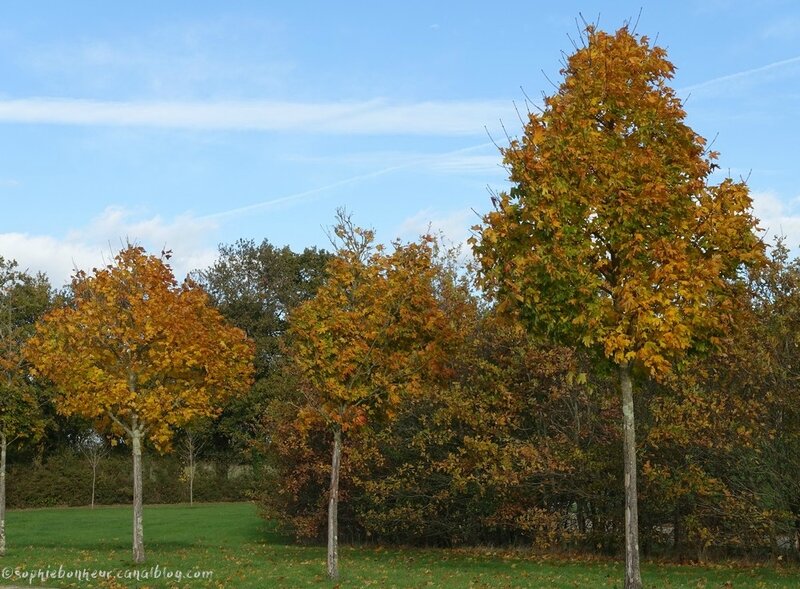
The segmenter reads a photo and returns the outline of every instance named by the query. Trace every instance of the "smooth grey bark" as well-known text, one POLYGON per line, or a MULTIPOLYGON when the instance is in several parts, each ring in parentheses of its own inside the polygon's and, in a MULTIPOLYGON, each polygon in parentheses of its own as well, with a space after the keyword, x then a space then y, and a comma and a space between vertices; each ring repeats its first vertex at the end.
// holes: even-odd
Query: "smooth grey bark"
POLYGON ((145 562, 145 556, 143 542, 142 492, 142 477, 141 454, 142 456, 141 439, 142 434, 139 429, 134 427, 131 432, 133 456, 133 561, 138 564, 145 562))
POLYGON ((181 445, 182 454, 186 462, 188 472, 189 492, 190 506, 193 506, 193 487, 197 469, 197 462, 199 454, 206 442, 201 440, 198 434, 191 430, 186 430, 185 436, 181 445))
POLYGON ((92 468, 92 477, 91 500, 91 509, 94 509, 95 503, 96 479, 97 465, 93 463, 92 468))
POLYGON ((190 467, 189 490, 190 506, 193 506, 193 487, 195 472, 195 466, 193 462, 190 467))
POLYGON ((620 382, 622 397, 624 452, 625 519, 625 589, 642 589, 640 566, 638 531, 638 503, 634 405, 630 367, 627 362, 619 365, 620 382))
POLYGON ((329 497, 328 520, 328 530, 327 563, 328 575, 331 580, 337 580, 339 576, 338 557, 338 500, 340 467, 341 463, 342 441, 342 436, 341 429, 337 427, 334 431, 334 441, 332 457, 331 476, 329 497))
POLYGON ((85 442, 81 449, 81 451, 87 460, 92 470, 91 499, 91 508, 93 509, 95 505, 96 495, 96 484, 97 472, 100 462, 107 456, 108 450, 103 444, 94 439, 90 439, 85 442))
POLYGON ((5 527, 6 505, 6 467, 7 445, 7 438, 4 433, 0 433, 0 556, 5 556, 6 552, 6 536, 5 527))

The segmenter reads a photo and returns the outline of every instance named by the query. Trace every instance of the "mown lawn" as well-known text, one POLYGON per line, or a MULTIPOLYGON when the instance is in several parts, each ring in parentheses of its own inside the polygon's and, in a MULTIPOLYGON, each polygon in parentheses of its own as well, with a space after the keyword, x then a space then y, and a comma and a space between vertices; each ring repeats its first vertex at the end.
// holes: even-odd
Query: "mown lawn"
MULTIPOLYGON (((30 573, 48 569, 56 575, 78 570, 97 575, 94 580, 59 579, 34 580, 33 585, 52 587, 189 587, 267 588, 332 587, 325 577, 325 547, 298 546, 274 533, 249 504, 145 506, 145 545, 148 562, 138 567, 131 565, 130 542, 131 509, 126 507, 49 509, 8 512, 7 522, 8 552, 0 561, 2 584, 28 585, 30 573), (212 579, 175 579, 174 572, 212 571, 212 579), (106 570, 119 579, 103 579, 98 576, 106 570), (143 578, 160 572, 161 579, 143 578)), ((340 588, 372 587, 379 588, 585 588, 621 587, 621 566, 612 563, 561 561, 537 558, 522 552, 497 553, 475 550, 397 549, 342 547, 340 588)), ((643 571, 645 588, 800 588, 800 570, 794 569, 668 566, 647 564, 643 571)))

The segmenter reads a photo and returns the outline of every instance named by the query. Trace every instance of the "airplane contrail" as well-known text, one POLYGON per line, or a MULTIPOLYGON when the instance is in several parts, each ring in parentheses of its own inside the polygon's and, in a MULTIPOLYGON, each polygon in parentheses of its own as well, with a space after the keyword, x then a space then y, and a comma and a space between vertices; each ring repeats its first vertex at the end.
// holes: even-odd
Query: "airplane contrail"
MULTIPOLYGON (((330 184, 268 200, 203 216, 201 220, 223 220, 251 212, 265 210, 278 205, 303 199, 336 188, 356 183, 360 181, 377 177, 399 170, 413 167, 449 157, 495 145, 491 142, 456 150, 442 154, 420 157, 405 163, 340 180, 330 184)), ((796 63, 800 63, 800 56, 795 56, 754 68, 718 77, 681 88, 680 92, 688 92, 730 81, 745 78, 760 73, 796 63)))
POLYGON ((795 63, 800 63, 800 56, 789 58, 754 68, 722 76, 681 88, 681 92, 691 91, 721 83, 751 76, 751 75, 778 68, 795 63))
POLYGON ((289 202, 298 201, 317 194, 336 188, 356 183, 368 179, 384 175, 398 170, 410 168, 465 153, 495 145, 492 141, 440 154, 430 155, 416 158, 404 163, 384 168, 371 172, 343 179, 323 186, 271 199, 206 215, 198 218, 200 220, 216 221, 225 220, 245 214, 269 209, 275 206, 289 202))

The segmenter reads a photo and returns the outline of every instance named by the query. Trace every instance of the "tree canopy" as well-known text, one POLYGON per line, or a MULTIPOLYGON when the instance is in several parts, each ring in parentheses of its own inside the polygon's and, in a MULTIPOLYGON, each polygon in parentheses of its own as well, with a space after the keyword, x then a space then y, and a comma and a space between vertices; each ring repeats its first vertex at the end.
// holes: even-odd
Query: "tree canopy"
POLYGON ((725 310, 726 291, 744 264, 757 264, 763 255, 746 183, 729 179, 710 184, 717 154, 707 150, 706 141, 686 124, 682 103, 668 83, 675 71, 664 50, 623 27, 612 35, 589 26, 584 46, 569 56, 558 91, 545 99, 543 112, 530 112, 522 139, 515 139, 502 151, 513 187, 498 197, 495 210, 486 215, 476 246, 486 285, 493 289, 503 306, 516 309, 532 327, 571 343, 596 344, 616 363, 638 361, 656 376, 669 369, 671 358, 690 348, 698 339, 713 336, 727 317, 725 310))
POLYGON ((210 307, 206 293, 189 281, 178 286, 169 267, 160 258, 147 255, 141 247, 129 246, 115 257, 114 263, 89 275, 79 271, 73 282, 74 299, 71 304, 53 310, 37 326, 37 333, 28 345, 28 354, 38 373, 58 384, 61 393, 56 400, 61 413, 68 415, 77 413, 98 420, 106 428, 118 428, 120 434, 135 429, 146 432, 149 440, 159 449, 168 449, 175 428, 198 416, 213 416, 220 400, 250 386, 252 347, 242 330, 227 326, 216 308, 210 307))
POLYGON ((206 293, 189 280, 178 286, 169 267, 162 258, 147 255, 141 247, 130 245, 115 256, 114 263, 91 273, 78 272, 72 283, 74 298, 70 303, 48 313, 37 325, 35 336, 29 341, 26 353, 38 373, 54 382, 61 392, 56 398, 57 409, 64 415, 78 414, 95 420, 100 428, 125 436, 132 446, 134 481, 134 519, 133 552, 135 562, 143 562, 141 496, 141 454, 143 441, 148 440, 159 450, 169 449, 175 429, 195 418, 216 415, 223 400, 229 396, 247 390, 252 381, 252 345, 242 330, 227 325, 218 311, 210 305, 206 293))
POLYGON ((474 246, 481 265, 483 283, 499 298, 501 306, 518 314, 533 330, 570 344, 596 347, 619 368, 623 412, 626 534, 626 589, 640 589, 635 427, 631 367, 639 366, 656 379, 667 375, 675 358, 706 342, 715 343, 730 325, 732 292, 743 267, 762 263, 764 246, 758 239, 747 184, 729 178, 716 185, 710 182, 717 154, 706 149, 706 141, 686 124, 682 103, 668 83, 675 71, 664 50, 623 26, 614 35, 587 26, 584 45, 568 57, 557 93, 545 98, 542 111, 529 113, 522 139, 515 139, 502 151, 513 187, 495 200, 496 209, 485 216, 474 246))

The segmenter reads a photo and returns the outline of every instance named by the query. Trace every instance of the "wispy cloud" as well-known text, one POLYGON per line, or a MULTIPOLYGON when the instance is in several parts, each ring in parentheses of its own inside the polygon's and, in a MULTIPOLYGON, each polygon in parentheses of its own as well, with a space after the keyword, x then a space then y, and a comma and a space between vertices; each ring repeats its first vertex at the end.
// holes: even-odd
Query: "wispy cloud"
POLYGON ((401 163, 366 173, 353 176, 328 184, 303 191, 269 199, 251 204, 222 211, 201 217, 200 219, 214 222, 227 220, 244 215, 258 212, 262 212, 292 203, 302 202, 314 196, 345 186, 357 183, 361 181, 386 175, 396 171, 417 167, 427 167, 451 164, 470 157, 471 152, 481 150, 494 145, 492 142, 488 142, 439 154, 435 154, 413 157, 401 163))
POLYGON ((245 17, 229 14, 218 14, 213 19, 185 20, 166 19, 155 26, 129 31, 115 29, 114 34, 105 34, 100 30, 93 31, 91 35, 72 38, 69 34, 57 35, 38 43, 29 39, 20 39, 6 57, 17 62, 19 68, 39 78, 48 88, 73 88, 93 96, 148 96, 166 98, 206 96, 244 97, 281 94, 295 67, 294 61, 286 50, 289 31, 279 22, 249 14, 245 17))
POLYGON ((295 162, 306 164, 325 164, 357 168, 383 166, 415 167, 446 174, 454 174, 475 173, 484 175, 494 173, 505 174, 502 162, 502 157, 495 143, 484 143, 480 145, 445 153, 425 152, 409 152, 377 150, 366 152, 357 152, 315 155, 289 155, 285 159, 295 162), (487 153, 473 153, 477 151, 484 151, 487 153))
POLYGON ((199 218, 186 214, 167 221, 158 215, 148 217, 134 211, 117 207, 109 207, 90 221, 86 226, 72 229, 62 238, 46 235, 34 235, 26 233, 0 233, 0 256, 17 260, 22 268, 46 273, 55 286, 66 284, 75 269, 89 270, 107 263, 126 242, 142 244, 150 253, 158 253, 164 248, 173 250, 173 256, 170 262, 179 281, 191 270, 208 266, 216 258, 216 251, 207 245, 208 237, 218 227, 211 220, 199 218))
POLYGON ((482 101, 445 101, 402 104, 379 100, 350 102, 304 103, 269 101, 195 102, 163 101, 108 101, 44 98, 0 100, 0 122, 14 123, 101 126, 129 126, 205 130, 238 130, 309 133, 376 135, 421 135, 436 136, 479 135, 485 133, 485 127, 496 128, 500 119, 515 116, 511 102, 502 100, 482 101))
POLYGON ((470 173, 482 174, 495 173, 505 173, 502 163, 502 158, 499 153, 483 155, 468 155, 468 154, 432 160, 430 165, 432 169, 447 173, 455 173, 459 174, 470 173))
POLYGON ((398 165, 346 178, 335 182, 311 189, 274 198, 239 207, 226 210, 204 216, 202 219, 213 221, 225 221, 248 214, 270 210, 293 203, 304 201, 314 196, 345 186, 357 183, 364 180, 381 176, 408 167, 407 165, 398 165))
POLYGON ((797 39, 800 35, 800 17, 784 17, 768 25, 762 32, 762 36, 767 39, 775 39, 789 41, 797 39))

